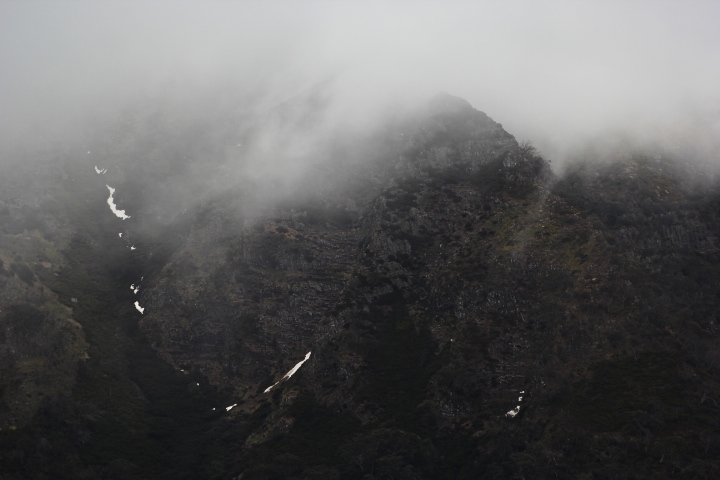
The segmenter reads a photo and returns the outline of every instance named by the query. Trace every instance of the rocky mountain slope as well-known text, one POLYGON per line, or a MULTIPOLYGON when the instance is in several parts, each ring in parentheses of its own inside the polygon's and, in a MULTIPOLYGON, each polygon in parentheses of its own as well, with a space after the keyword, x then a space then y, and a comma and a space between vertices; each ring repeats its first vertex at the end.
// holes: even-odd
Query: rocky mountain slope
MULTIPOLYGON (((664 152, 618 152, 610 162, 578 161, 559 179, 532 146, 519 144, 501 126, 459 98, 439 96, 414 118, 399 120, 362 142, 378 147, 362 151, 358 143, 335 144, 295 190, 269 197, 249 183, 208 196, 201 204, 137 234, 138 252, 118 245, 116 228, 94 207, 67 201, 71 228, 66 244, 49 236, 64 256, 56 276, 41 277, 56 299, 73 308, 83 333, 73 339, 78 372, 62 376, 75 388, 37 405, 34 420, 4 431, 3 478, 424 478, 716 478, 720 472, 720 338, 719 235, 720 189, 716 184, 689 181, 681 160, 664 152), (138 296, 127 288, 140 275, 144 279, 138 296), (289 379, 283 376, 306 357, 307 361, 289 379), (142 316, 131 307, 137 298, 146 310, 142 316)), ((14 240, 42 233, 29 224, 5 231, 4 238, 14 240)), ((13 307, 2 319, 4 331, 30 314, 13 307)), ((128 175, 123 186, 148 198, 142 183, 128 175)), ((9 254, 3 253, 10 282, 22 283, 22 266, 8 271, 9 254)), ((18 363, 8 363, 6 377, 24 375, 18 363)), ((6 416, 16 408, 5 393, 6 416)), ((135 199, 136 212, 153 210, 135 199)), ((91 197, 99 191, 89 185, 83 194, 91 197)))

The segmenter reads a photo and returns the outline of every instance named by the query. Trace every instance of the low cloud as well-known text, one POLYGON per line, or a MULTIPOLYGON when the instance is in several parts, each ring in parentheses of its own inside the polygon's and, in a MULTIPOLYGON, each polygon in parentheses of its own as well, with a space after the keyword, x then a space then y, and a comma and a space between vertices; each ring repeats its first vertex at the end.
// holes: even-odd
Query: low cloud
POLYGON ((207 117, 237 109, 257 115, 320 84, 327 86, 329 104, 323 122, 354 128, 372 127, 391 110, 407 107, 442 90, 464 98, 497 121, 521 141, 529 140, 558 165, 589 141, 608 136, 627 136, 648 141, 682 141, 690 137, 714 156, 720 115, 720 33, 716 26, 720 5, 715 2, 446 2, 121 2, 2 2, 0 8, 0 100, 3 106, 0 129, 3 141, 30 144, 37 141, 75 138, 97 119, 112 119, 129 105, 166 103, 189 117, 207 117))

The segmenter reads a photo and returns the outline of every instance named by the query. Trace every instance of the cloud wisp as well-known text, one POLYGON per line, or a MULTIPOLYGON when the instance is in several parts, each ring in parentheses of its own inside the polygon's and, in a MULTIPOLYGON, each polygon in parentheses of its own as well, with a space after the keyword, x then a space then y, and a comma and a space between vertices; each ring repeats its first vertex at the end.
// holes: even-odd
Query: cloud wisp
POLYGON ((243 108, 259 112, 331 78, 331 96, 326 121, 332 124, 373 125, 389 109, 403 107, 442 90, 462 97, 500 123, 520 140, 531 140, 549 157, 561 160, 588 140, 619 132, 645 138, 700 135, 707 124, 716 133, 720 112, 720 34, 715 21, 720 15, 720 5, 715 2, 695 2, 689 5, 672 2, 304 2, 7 2, 0 5, 0 96, 5 114, 0 121, 1 138, 31 143, 46 138, 69 138, 91 119, 113 116, 130 102, 174 101, 190 115, 210 115, 223 104, 242 103, 243 108))

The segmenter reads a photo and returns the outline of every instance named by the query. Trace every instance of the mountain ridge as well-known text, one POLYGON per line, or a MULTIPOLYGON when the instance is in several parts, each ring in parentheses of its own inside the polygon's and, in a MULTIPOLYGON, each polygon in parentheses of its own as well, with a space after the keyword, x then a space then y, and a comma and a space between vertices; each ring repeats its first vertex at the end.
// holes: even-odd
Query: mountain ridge
MULTIPOLYGON (((110 213, 85 206, 64 193, 74 227, 59 277, 43 280, 68 307, 78 291, 94 292, 76 306, 90 349, 72 393, 41 408, 33 425, 10 432, 3 430, 8 479, 60 470, 100 478, 710 478, 718 474, 719 327, 718 252, 718 185, 689 185, 673 157, 633 151, 607 163, 575 162, 558 178, 533 146, 518 143, 503 127, 459 98, 441 94, 412 118, 399 120, 375 134, 329 146, 295 190, 277 194, 248 184, 209 195, 204 203, 134 234, 141 248, 133 252, 118 244, 110 213), (64 416, 72 427, 49 442, 57 452, 64 448, 79 459, 60 468, 56 457, 12 439, 47 439, 44 423, 64 416), (143 275, 139 299, 146 309, 142 317, 130 305, 137 297, 126 287, 143 275), (312 355, 292 377, 263 393, 310 351, 312 355), (114 291, 107 307, 90 296, 114 291), (23 465, 20 447, 37 466, 23 465), (79 438, 93 438, 98 446, 86 446, 79 438), (127 446, 144 445, 145 455, 127 446), (193 435, 205 443, 193 447, 193 435)), ((153 179, 124 180, 126 196, 153 179)), ((152 210, 137 198, 130 211, 134 218, 152 210)))

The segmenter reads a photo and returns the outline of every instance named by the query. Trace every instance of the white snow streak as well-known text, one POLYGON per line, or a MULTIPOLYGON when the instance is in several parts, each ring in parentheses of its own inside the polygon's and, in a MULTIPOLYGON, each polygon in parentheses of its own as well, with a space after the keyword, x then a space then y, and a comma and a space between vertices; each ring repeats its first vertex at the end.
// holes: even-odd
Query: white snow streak
POLYGON ((520 406, 517 406, 516 408, 508 412, 507 412, 505 416, 510 417, 512 418, 518 414, 520 410, 520 406))
POLYGON ((237 406, 237 404, 233 404, 233 405, 226 407, 226 411, 229 411, 236 406, 237 406))
POLYGON ((272 388, 282 381, 291 377, 296 373, 299 369, 311 356, 311 352, 308 352, 303 360, 298 363, 284 376, 277 382, 271 386, 267 388, 264 392, 265 393, 269 392, 272 388))
MULTIPOLYGON (((506 417, 510 417, 511 418, 516 416, 519 412, 521 408, 519 404, 515 409, 508 411, 505 415, 506 417)), ((518 402, 522 402, 523 398, 523 396, 519 396, 518 398, 518 402)), ((525 394, 525 391, 520 391, 519 393, 523 395, 525 394)))
POLYGON ((274 387, 279 383, 279 381, 277 382, 264 390, 264 393, 267 393, 274 387))
POLYGON ((100 169, 96 166, 94 167, 97 174, 105 174, 107 171, 107 169, 100 169))
POLYGON ((300 367, 310 358, 312 352, 308 352, 303 360, 301 361, 286 374, 281 380, 286 379, 288 379, 297 372, 300 367))
POLYGON ((115 191, 115 189, 107 185, 106 186, 110 193, 110 195, 107 202, 110 207, 111 211, 118 217, 124 220, 131 217, 126 215, 124 210, 118 210, 115 204, 113 199, 113 195, 115 191))
POLYGON ((140 306, 138 301, 137 300, 134 304, 137 310, 142 314, 143 314, 145 308, 144 308, 140 306))

